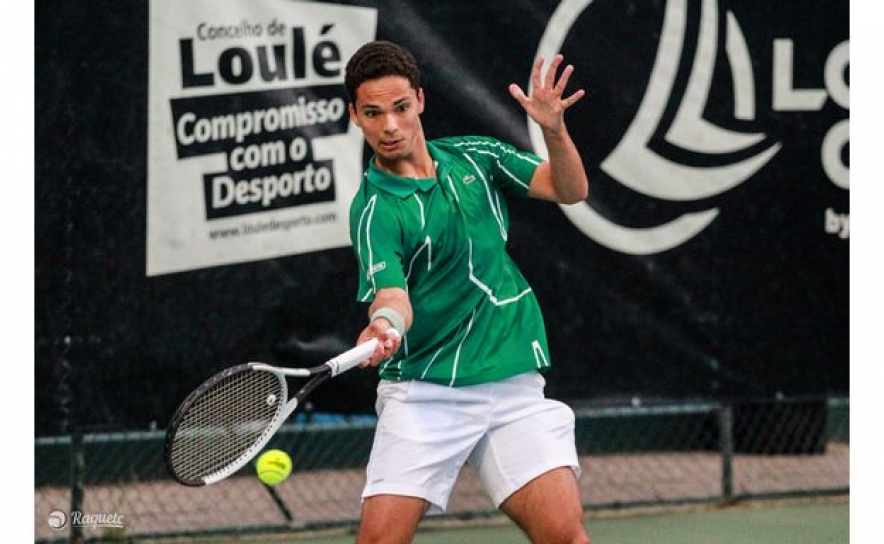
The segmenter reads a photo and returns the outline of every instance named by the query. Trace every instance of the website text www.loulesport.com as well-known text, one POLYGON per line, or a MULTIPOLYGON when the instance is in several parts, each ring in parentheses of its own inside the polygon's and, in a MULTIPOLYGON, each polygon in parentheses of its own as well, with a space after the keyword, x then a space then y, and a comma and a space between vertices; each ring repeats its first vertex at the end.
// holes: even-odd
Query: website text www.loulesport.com
POLYGON ((211 229, 209 233, 210 239, 214 240, 232 238, 289 230, 322 224, 331 223, 337 221, 337 213, 330 212, 311 215, 307 214, 283 220, 272 219, 268 220, 243 222, 242 225, 211 229))

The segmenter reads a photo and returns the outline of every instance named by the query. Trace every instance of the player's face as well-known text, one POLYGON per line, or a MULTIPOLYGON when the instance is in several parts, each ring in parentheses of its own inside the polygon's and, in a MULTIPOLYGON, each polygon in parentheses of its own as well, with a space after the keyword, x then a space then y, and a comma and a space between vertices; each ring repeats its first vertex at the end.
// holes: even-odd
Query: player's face
POLYGON ((356 90, 355 104, 350 105, 351 120, 362 129, 366 141, 376 154, 380 163, 395 172, 397 163, 410 160, 417 146, 423 145, 424 139, 423 131, 419 115, 424 111, 423 91, 413 89, 406 78, 399 76, 387 76, 379 79, 364 82, 356 90))

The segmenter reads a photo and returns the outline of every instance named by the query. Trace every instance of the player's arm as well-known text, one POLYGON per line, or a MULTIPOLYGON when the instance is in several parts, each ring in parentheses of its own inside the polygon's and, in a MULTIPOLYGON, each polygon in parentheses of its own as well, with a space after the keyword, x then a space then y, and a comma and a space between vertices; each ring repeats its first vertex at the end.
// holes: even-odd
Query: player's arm
POLYGON ((404 289, 397 287, 379 289, 376 294, 368 312, 369 323, 359 336, 357 345, 376 337, 380 340, 376 349, 369 362, 370 366, 376 366, 382 361, 393 356, 401 345, 401 339, 411 326, 413 318, 412 308, 408 294, 404 289), (391 329, 395 329, 398 334, 390 333, 391 329))
POLYGON ((564 119, 565 110, 585 95, 585 91, 580 89, 567 98, 563 98, 564 91, 573 69, 571 65, 566 66, 557 82, 556 73, 563 59, 562 55, 555 55, 544 78, 541 78, 542 58, 538 58, 533 65, 531 79, 533 89, 530 97, 525 95, 521 88, 515 84, 510 85, 509 91, 525 110, 528 115, 540 126, 548 151, 548 160, 540 164, 533 174, 529 187, 529 194, 533 197, 565 204, 572 204, 585 200, 588 195, 588 179, 581 156, 568 132, 564 119))
POLYGON ((375 366, 396 353, 401 343, 401 339, 412 325, 412 310, 402 263, 404 250, 402 246, 403 228, 396 211, 386 200, 375 195, 369 199, 357 198, 351 206, 350 221, 350 236, 359 267, 357 299, 361 302, 369 301, 368 324, 359 334, 356 344, 361 344, 378 337, 378 346, 368 362, 360 366, 375 366), (399 332, 398 336, 389 332, 394 328, 399 332))
POLYGON ((529 193, 531 197, 563 204, 572 204, 580 202, 586 199, 588 195, 588 180, 581 157, 569 135, 565 132, 563 127, 562 133, 554 134, 548 134, 544 130, 544 136, 550 159, 541 163, 535 171, 529 186, 529 193))

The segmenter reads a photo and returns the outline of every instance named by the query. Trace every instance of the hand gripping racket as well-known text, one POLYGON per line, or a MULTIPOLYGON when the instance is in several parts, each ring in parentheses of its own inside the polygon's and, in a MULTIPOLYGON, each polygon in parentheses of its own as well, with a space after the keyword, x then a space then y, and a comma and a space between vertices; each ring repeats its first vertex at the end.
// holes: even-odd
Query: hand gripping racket
POLYGON ((327 379, 349 370, 370 357, 379 340, 373 339, 349 350, 316 367, 308 368, 281 368, 262 363, 252 362, 231 367, 209 378, 188 396, 174 413, 166 434, 164 459, 168 472, 179 482, 193 487, 215 483, 231 475, 248 463, 266 444, 276 431, 314 389, 327 379), (311 378, 289 399, 287 377, 311 378))

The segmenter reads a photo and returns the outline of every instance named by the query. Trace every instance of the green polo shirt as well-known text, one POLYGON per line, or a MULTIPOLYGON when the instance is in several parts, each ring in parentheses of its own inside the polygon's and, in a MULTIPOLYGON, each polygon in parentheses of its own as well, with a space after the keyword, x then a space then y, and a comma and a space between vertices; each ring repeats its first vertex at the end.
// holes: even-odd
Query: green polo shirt
POLYGON ((530 180, 541 158, 488 137, 453 137, 428 142, 429 151, 437 166, 437 178, 402 178, 378 169, 373 160, 350 207, 350 234, 360 269, 358 301, 370 303, 378 290, 389 287, 406 288, 413 308, 413 323, 396 355, 380 367, 381 378, 392 380, 420 380, 452 386, 464 386, 495 381, 533 370, 546 371, 550 365, 543 319, 535 295, 505 249, 510 221, 504 195, 527 196, 530 180))

